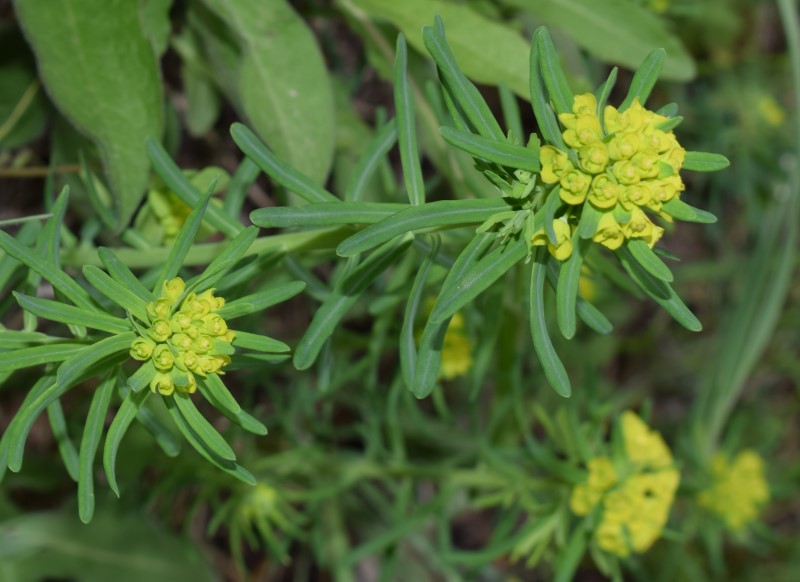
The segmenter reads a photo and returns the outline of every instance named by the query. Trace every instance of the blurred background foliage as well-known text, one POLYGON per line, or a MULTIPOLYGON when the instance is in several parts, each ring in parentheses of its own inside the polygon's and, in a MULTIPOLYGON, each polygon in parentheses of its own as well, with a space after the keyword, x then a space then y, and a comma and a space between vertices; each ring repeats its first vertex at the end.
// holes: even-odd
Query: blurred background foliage
MULTIPOLYGON (((664 536, 648 553, 623 561, 624 577, 645 580, 800 580, 800 422, 800 286, 796 273, 797 125, 790 44, 795 3, 760 0, 272 0, 21 0, 0 2, 0 186, 2 221, 45 212, 63 183, 73 189, 62 256, 65 266, 80 266, 81 251, 102 244, 142 250, 168 243, 186 209, 152 173, 143 143, 154 135, 202 190, 216 174, 220 208, 239 195, 242 222, 250 209, 290 202, 294 197, 244 163, 227 130, 233 121, 243 120, 286 162, 337 193, 344 191, 376 129, 393 113, 391 84, 396 33, 406 35, 426 188, 431 199, 472 197, 488 188, 466 156, 444 147, 431 88, 436 75, 422 44, 421 28, 440 14, 458 63, 497 113, 510 105, 497 85, 510 88, 527 134, 537 129, 527 100, 529 41, 537 25, 548 24, 575 93, 592 90, 619 64, 622 92, 633 70, 654 47, 665 47, 668 60, 650 103, 680 103, 680 141, 687 149, 723 153, 733 162, 728 170, 686 179, 693 202, 721 218, 715 225, 684 224, 666 239, 666 247, 683 258, 673 266, 678 289, 705 326, 692 336, 654 306, 622 296, 614 282, 587 274, 581 288, 612 320, 616 331, 607 337, 581 332, 575 340, 556 342, 577 388, 568 402, 548 390, 519 320, 521 281, 511 277, 464 312, 450 344, 465 373, 443 379, 429 400, 418 401, 401 385, 396 354, 402 301, 418 262, 412 256, 364 296, 312 370, 298 374, 289 363, 232 373, 237 396, 271 428, 260 440, 218 422, 260 482, 254 490, 216 473, 190 451, 168 460, 135 430, 124 443, 119 477, 124 498, 98 496, 98 513, 89 527, 77 521, 72 483, 59 465, 56 445, 45 422, 34 429, 25 473, 5 476, 0 489, 0 577, 4 580, 212 579, 293 580, 536 580, 576 572, 577 580, 618 575, 620 565, 603 555, 570 555, 576 523, 565 503, 588 448, 595 453, 620 411, 635 407, 665 438, 682 470, 681 490, 664 536), (694 498, 712 479, 712 457, 721 451, 731 456, 750 448, 764 457, 771 498, 759 521, 736 532, 700 509, 694 498)), ((329 293, 333 253, 332 248, 265 261, 248 292, 286 272, 307 282, 310 296, 249 325, 296 344, 318 302, 329 293)), ((401 202, 398 158, 384 158, 363 199, 401 202)), ((36 376, 17 372, 0 387, 0 430, 4 430, 36 376)), ((26 276, 3 256, 3 326, 22 326, 9 292, 26 276)), ((74 395, 66 412, 86 413, 88 389, 74 395)))

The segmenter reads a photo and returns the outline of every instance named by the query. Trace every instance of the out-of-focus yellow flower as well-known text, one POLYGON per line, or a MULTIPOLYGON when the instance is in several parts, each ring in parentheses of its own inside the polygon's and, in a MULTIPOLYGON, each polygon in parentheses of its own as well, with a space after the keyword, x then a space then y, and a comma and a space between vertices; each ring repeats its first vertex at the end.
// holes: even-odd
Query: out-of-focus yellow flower
POLYGON ((764 463, 762 458, 752 450, 741 451, 732 461, 723 454, 716 455, 712 461, 711 472, 714 480, 713 484, 698 495, 699 504, 721 517, 728 527, 733 530, 740 530, 755 520, 763 506, 769 501, 769 489, 764 473, 764 463))
POLYGON ((649 549, 659 537, 668 519, 669 513, 680 478, 679 472, 674 468, 671 454, 659 433, 653 431, 633 412, 627 411, 622 415, 621 422, 626 458, 622 466, 616 468, 610 459, 602 456, 591 459, 587 465, 589 472, 587 481, 574 487, 570 501, 571 510, 577 515, 588 515, 595 507, 600 506, 601 520, 595 532, 595 538, 600 548, 621 557, 627 557, 632 551, 642 553, 649 549))
POLYGON ((762 95, 757 102, 757 110, 762 119, 769 125, 773 127, 780 127, 785 123, 786 117, 785 111, 771 95, 762 95))
POLYGON ((463 315, 457 312, 451 320, 445 333, 441 354, 442 360, 440 371, 440 377, 449 380, 466 374, 472 366, 472 346, 466 332, 463 315))

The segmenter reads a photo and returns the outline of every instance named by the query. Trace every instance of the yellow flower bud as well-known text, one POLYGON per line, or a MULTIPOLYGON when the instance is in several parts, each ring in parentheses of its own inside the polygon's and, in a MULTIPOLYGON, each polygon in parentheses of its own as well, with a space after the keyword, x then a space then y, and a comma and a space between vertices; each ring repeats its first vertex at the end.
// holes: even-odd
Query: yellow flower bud
POLYGON ((168 319, 171 313, 172 303, 166 299, 161 298, 154 301, 148 302, 146 306, 147 314, 151 322, 161 319, 168 319))
POLYGON ((167 344, 159 344, 153 352, 152 356, 153 364, 158 370, 165 371, 169 371, 172 367, 175 360, 174 355, 167 344))
POLYGON ((154 375, 153 379, 151 380, 150 387, 151 391, 155 393, 156 391, 163 395, 168 396, 174 392, 175 386, 170 375, 165 373, 159 373, 154 375))
POLYGON ((551 255, 555 257, 557 260, 564 261, 572 254, 573 248, 571 237, 571 227, 563 220, 558 219, 553 221, 553 227, 555 231, 557 242, 554 246, 550 240, 546 233, 545 229, 542 228, 533 235, 531 245, 538 246, 546 245, 551 255))
POLYGON ((593 179, 588 198, 591 203, 598 208, 604 209, 616 206, 620 186, 613 182, 607 174, 600 174, 593 179))
POLYGON ((213 348, 213 339, 207 335, 201 333, 192 343, 192 349, 199 354, 205 354, 213 348))
POLYGON ((643 141, 641 135, 637 133, 630 132, 626 133, 617 133, 614 137, 608 144, 608 150, 610 158, 614 160, 631 159, 643 146, 643 141))
POLYGON ((603 245, 612 250, 618 249, 622 244, 624 240, 624 235, 622 229, 613 216, 611 212, 603 214, 599 221, 597 230, 592 239, 593 241, 603 245))
POLYGON ((635 207, 631 212, 631 217, 630 221, 623 225, 623 232, 626 238, 641 238, 645 240, 651 248, 661 237, 663 233, 663 229, 654 225, 641 209, 635 207))
POLYGON ((605 144, 598 142, 580 150, 579 155, 581 168, 585 171, 594 174, 598 174, 604 171, 609 161, 609 155, 605 144))
POLYGON ((171 326, 168 320, 164 319, 156 319, 147 331, 148 335, 156 342, 162 342, 167 340, 172 334, 171 326))
POLYGON ((561 187, 560 194, 561 199, 565 202, 572 205, 578 205, 583 203, 589 190, 590 183, 590 177, 583 173, 577 170, 570 170, 561 177, 560 183, 561 187))
POLYGON ((162 297, 163 297, 173 303, 178 300, 183 293, 186 286, 182 278, 177 277, 163 283, 162 292, 162 297))
POLYGON ((180 351, 188 350, 192 347, 193 341, 191 337, 184 333, 179 333, 174 335, 170 338, 170 342, 180 351))
POLYGON ((202 331, 207 334, 214 336, 219 336, 227 334, 227 324, 223 318, 216 314, 210 314, 202 317, 202 331))
POLYGON ((622 186, 619 190, 619 203, 627 210, 631 210, 636 207, 646 205, 651 199, 651 192, 646 182, 640 182, 640 183, 628 186, 622 186))
POLYGON ((652 150, 643 150, 632 157, 631 161, 638 169, 638 173, 641 178, 654 178, 658 176, 659 172, 659 158, 657 153, 652 150))
POLYGON ((132 342, 130 353, 131 357, 140 361, 145 361, 150 358, 157 344, 148 338, 138 337, 132 342))
POLYGON ((543 146, 540 150, 541 174, 540 174, 542 181, 548 184, 552 184, 557 183, 565 172, 572 169, 572 163, 570 162, 566 153, 551 146, 543 146))
POLYGON ((622 160, 614 163, 612 171, 618 182, 625 185, 629 185, 637 183, 641 180, 638 167, 628 160, 622 160))

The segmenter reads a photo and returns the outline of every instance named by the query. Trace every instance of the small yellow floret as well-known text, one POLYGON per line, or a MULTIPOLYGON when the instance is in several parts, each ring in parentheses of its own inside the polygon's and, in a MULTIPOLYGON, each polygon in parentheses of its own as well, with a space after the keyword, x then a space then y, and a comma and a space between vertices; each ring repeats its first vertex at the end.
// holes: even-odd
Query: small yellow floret
POLYGON ((556 236, 556 244, 553 244, 548 237, 544 228, 539 230, 533 234, 531 242, 532 246, 541 246, 546 245, 551 255, 562 262, 571 256, 573 250, 571 226, 565 221, 558 219, 553 221, 553 226, 556 236))
POLYGON ((770 495, 764 472, 764 463, 762 458, 751 449, 740 452, 731 462, 726 456, 719 454, 714 457, 711 469, 714 480, 713 484, 698 495, 698 502, 722 518, 728 527, 733 530, 740 530, 757 519, 759 512, 769 500, 770 495))

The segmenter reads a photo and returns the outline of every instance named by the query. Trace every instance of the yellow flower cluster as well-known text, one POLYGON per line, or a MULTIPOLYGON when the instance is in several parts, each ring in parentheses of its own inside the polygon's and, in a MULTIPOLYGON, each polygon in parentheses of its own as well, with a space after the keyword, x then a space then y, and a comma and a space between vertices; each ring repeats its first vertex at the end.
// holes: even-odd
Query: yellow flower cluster
POLYGON ((452 318, 445 333, 441 352, 442 360, 440 371, 440 377, 449 380, 466 374, 472 366, 471 345, 469 338, 466 333, 463 315, 457 312, 452 318))
POLYGON ((596 506, 601 505, 601 521, 595 532, 596 541, 603 550, 621 557, 627 557, 631 551, 644 552, 659 538, 668 518, 670 509, 680 480, 679 472, 674 468, 671 453, 659 433, 652 431, 634 412, 626 411, 622 416, 622 428, 626 457, 626 462, 616 466, 609 458, 601 456, 590 460, 588 464, 589 474, 587 482, 574 487, 570 501, 571 510, 579 516, 588 515, 596 506))
POLYGON ((192 209, 172 192, 164 192, 157 190, 151 190, 148 194, 148 202, 153 213, 163 229, 163 243, 167 244, 174 241, 185 223, 192 209))
POLYGON ((721 517, 729 528, 738 531, 757 518, 759 511, 769 500, 769 490, 764 474, 764 461, 758 454, 750 450, 745 450, 738 454, 732 461, 722 454, 716 455, 712 461, 711 472, 714 478, 714 483, 698 495, 698 503, 721 517))
POLYGON ((186 285, 180 277, 164 282, 161 296, 147 304, 147 314, 150 325, 141 336, 133 341, 130 352, 131 357, 140 361, 151 360, 156 371, 150 383, 151 390, 169 396, 176 390, 192 394, 196 389, 195 373, 203 378, 206 374, 217 373, 230 362, 229 356, 234 350, 231 344, 234 338, 234 332, 228 330, 225 320, 215 312, 225 304, 224 299, 214 296, 213 290, 208 290, 199 295, 192 292, 184 296, 186 285))
MULTIPOLYGON (((672 131, 664 131, 658 126, 670 119, 645 109, 637 99, 622 113, 612 106, 606 106, 602 120, 598 117, 597 102, 593 94, 575 96, 573 112, 559 115, 559 120, 564 127, 563 138, 570 151, 566 152, 551 146, 542 147, 540 153, 542 182, 559 186, 560 199, 568 205, 579 207, 588 204, 601 213, 593 240, 613 250, 619 248, 626 239, 642 239, 652 247, 663 234, 663 229, 653 224, 643 210, 659 214, 668 221, 672 219, 662 208, 663 204, 680 195, 684 188, 679 172, 685 158, 685 151, 678 143, 672 131)), ((556 246, 547 242, 551 253, 562 261, 571 254, 571 236, 575 227, 562 219, 554 222, 558 240, 556 246)))

